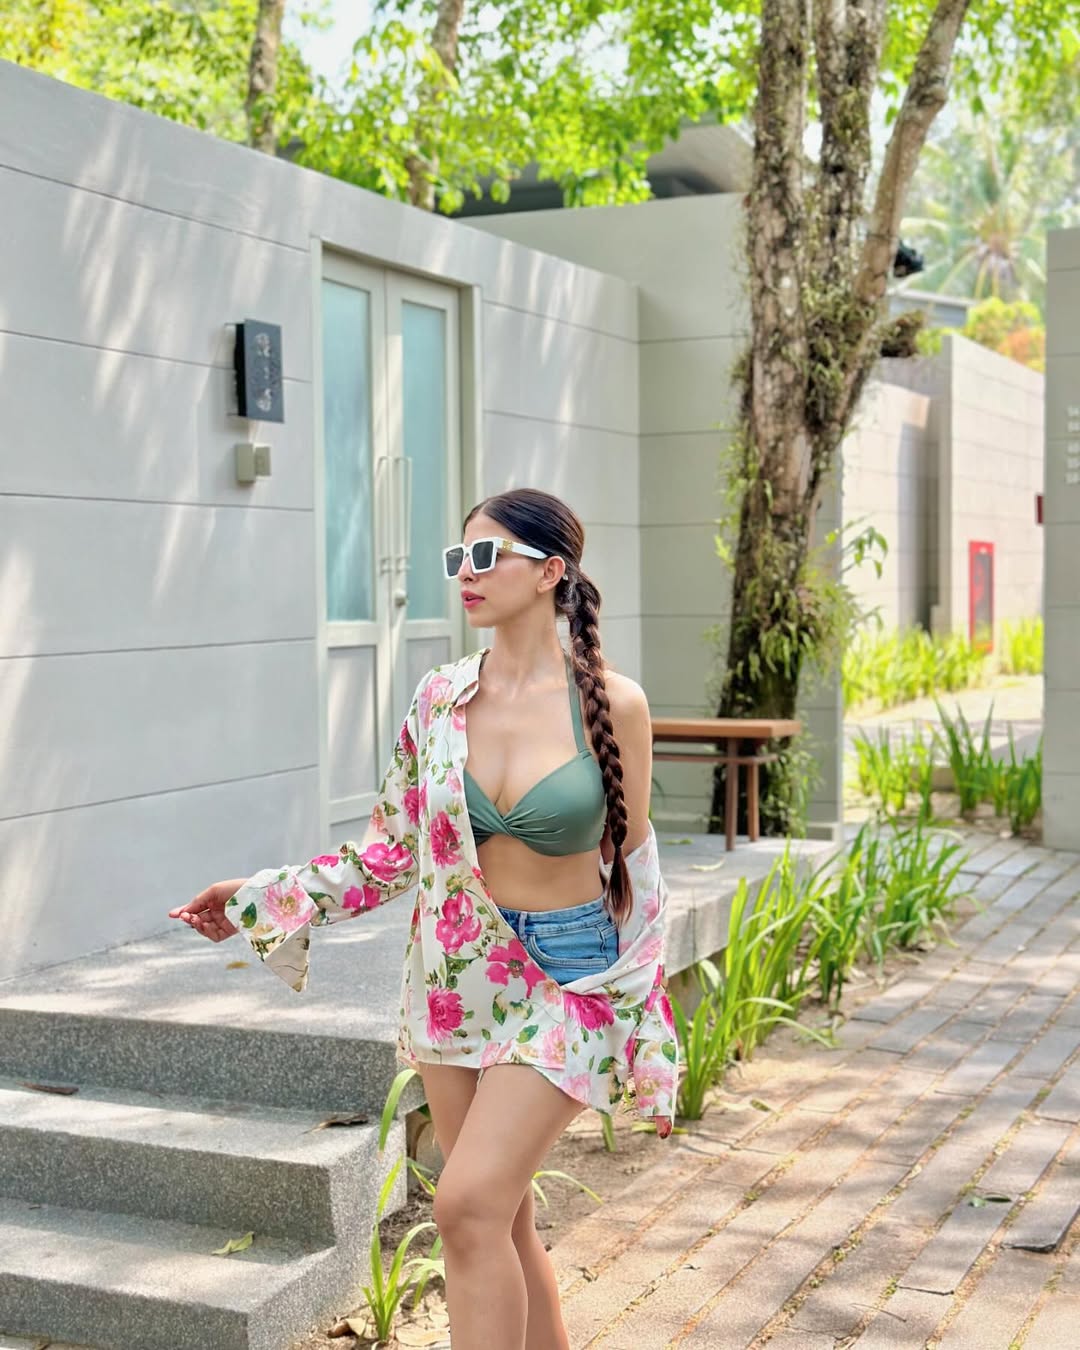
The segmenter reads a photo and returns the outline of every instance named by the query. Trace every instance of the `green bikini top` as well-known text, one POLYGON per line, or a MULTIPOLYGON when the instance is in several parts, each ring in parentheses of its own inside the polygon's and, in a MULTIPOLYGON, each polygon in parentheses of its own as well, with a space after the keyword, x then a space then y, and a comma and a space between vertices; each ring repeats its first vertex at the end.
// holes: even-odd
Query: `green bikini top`
POLYGON ((504 817, 466 769, 464 775, 465 799, 476 843, 481 844, 498 832, 514 837, 538 853, 550 856, 565 856, 589 851, 598 846, 606 826, 607 806, 600 767, 586 746, 577 687, 567 661, 573 727, 579 754, 540 779, 504 817))

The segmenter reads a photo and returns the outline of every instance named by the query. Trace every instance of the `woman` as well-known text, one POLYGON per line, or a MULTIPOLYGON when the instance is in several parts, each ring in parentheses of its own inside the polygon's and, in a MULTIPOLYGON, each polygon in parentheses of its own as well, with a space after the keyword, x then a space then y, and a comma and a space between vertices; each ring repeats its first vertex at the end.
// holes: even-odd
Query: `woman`
POLYGON ((649 814, 651 731, 648 704, 638 684, 603 665, 598 634, 599 592, 580 567, 585 533, 574 512, 552 495, 526 488, 487 498, 466 517, 463 544, 445 549, 445 576, 457 581, 470 626, 494 629, 494 645, 423 677, 396 745, 364 845, 345 844, 337 854, 211 886, 187 905, 169 912, 217 942, 240 930, 260 957, 298 992, 307 985, 309 929, 360 913, 418 886, 403 975, 398 1058, 420 1072, 444 1161, 433 1212, 443 1239, 454 1350, 567 1350, 554 1273, 535 1228, 531 1177, 556 1139, 585 1104, 610 1114, 628 1089, 664 1138, 670 1133, 677 1056, 662 967, 664 891, 649 814), (563 653, 556 626, 558 615, 568 618, 572 653, 563 653))

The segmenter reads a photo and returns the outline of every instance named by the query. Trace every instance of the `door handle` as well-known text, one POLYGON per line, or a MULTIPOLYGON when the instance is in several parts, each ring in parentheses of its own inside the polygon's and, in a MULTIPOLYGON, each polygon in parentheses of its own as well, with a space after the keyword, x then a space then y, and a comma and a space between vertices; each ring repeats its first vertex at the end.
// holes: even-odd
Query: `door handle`
POLYGON ((403 455, 393 459, 393 464, 395 477, 398 533, 395 566, 396 571, 407 572, 410 564, 411 542, 411 523, 413 492, 413 466, 411 458, 403 455))
POLYGON ((375 538, 378 574, 383 575, 392 569, 393 562, 393 542, 387 539, 388 533, 387 511, 385 502, 388 462, 385 456, 379 456, 375 462, 373 485, 373 511, 375 526, 375 538))

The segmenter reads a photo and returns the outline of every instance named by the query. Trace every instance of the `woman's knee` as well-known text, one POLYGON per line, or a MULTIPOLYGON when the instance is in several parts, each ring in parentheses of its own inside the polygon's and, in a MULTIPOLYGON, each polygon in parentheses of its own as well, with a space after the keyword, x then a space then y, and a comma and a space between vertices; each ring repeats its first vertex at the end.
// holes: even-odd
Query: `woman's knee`
POLYGON ((452 1249, 464 1249, 476 1244, 489 1243, 494 1237, 509 1236, 516 1216, 499 1193, 500 1188, 491 1181, 465 1175, 451 1163, 444 1170, 437 1185, 433 1208, 433 1216, 445 1244, 452 1249))

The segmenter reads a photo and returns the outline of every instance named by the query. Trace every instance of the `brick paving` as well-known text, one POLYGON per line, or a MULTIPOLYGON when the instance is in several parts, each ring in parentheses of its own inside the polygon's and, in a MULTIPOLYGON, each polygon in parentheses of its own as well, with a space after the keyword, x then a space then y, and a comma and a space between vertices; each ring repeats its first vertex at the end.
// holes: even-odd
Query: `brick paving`
POLYGON ((691 1134, 668 1141, 657 1164, 560 1238, 553 1250, 572 1349, 791 1350, 1080 1350, 1080 1140, 1080 856, 974 835, 964 875, 985 907, 952 933, 955 946, 942 945, 872 998, 851 1008, 835 1051, 807 1051, 806 1061, 758 1073, 752 1088, 729 1082, 724 1096, 763 1099, 770 1112, 713 1105, 691 1134))

